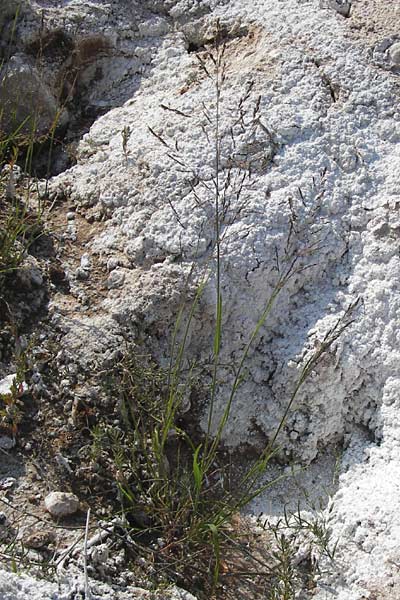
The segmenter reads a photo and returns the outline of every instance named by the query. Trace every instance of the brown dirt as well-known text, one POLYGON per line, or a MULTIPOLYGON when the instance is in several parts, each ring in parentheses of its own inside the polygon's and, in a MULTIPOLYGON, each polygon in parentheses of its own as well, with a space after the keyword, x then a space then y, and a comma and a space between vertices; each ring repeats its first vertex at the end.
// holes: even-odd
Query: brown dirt
POLYGON ((354 0, 349 19, 345 19, 348 25, 350 37, 372 46, 388 37, 400 35, 400 3, 396 0, 354 0))

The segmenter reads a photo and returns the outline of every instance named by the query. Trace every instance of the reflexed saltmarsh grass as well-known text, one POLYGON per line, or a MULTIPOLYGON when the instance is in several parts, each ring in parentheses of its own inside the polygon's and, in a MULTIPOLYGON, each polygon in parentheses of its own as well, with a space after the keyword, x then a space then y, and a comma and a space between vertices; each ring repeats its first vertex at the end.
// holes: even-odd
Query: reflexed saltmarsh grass
MULTIPOLYGON (((244 370, 250 351, 279 298, 291 279, 310 267, 310 256, 317 261, 318 244, 313 241, 307 247, 295 245, 292 228, 269 295, 254 330, 249 334, 238 364, 233 365, 229 396, 219 422, 214 428, 216 395, 222 367, 220 357, 223 335, 223 298, 221 282, 223 231, 230 208, 229 194, 234 194, 237 200, 245 193, 244 178, 234 178, 232 167, 223 182, 221 176, 221 91, 225 78, 225 46, 221 38, 221 30, 217 27, 214 50, 199 58, 200 66, 215 88, 213 132, 214 164, 215 168, 213 180, 214 250, 212 259, 205 267, 195 298, 177 317, 171 345, 169 368, 164 370, 154 365, 149 357, 140 358, 130 352, 115 372, 114 387, 119 391, 122 419, 122 427, 109 426, 96 432, 95 440, 96 452, 107 450, 117 483, 131 547, 140 556, 145 555, 152 568, 148 572, 155 583, 171 579, 205 598, 216 592, 223 578, 224 556, 241 547, 233 523, 235 517, 249 502, 268 488, 273 482, 262 483, 262 477, 268 464, 277 453, 279 438, 301 387, 322 357, 352 322, 356 303, 350 306, 327 333, 313 353, 305 360, 274 435, 234 488, 229 483, 229 469, 221 452, 224 432, 244 376, 244 370), (216 297, 214 328, 208 377, 203 378, 202 392, 208 396, 207 429, 202 433, 182 424, 181 410, 184 399, 198 387, 196 372, 207 367, 191 363, 188 354, 188 336, 194 319, 201 318, 198 314, 199 303, 206 285, 215 285, 216 297), (204 381, 210 381, 206 391, 204 381)), ((271 528, 275 536, 276 553, 265 571, 270 588, 269 599, 290 600, 295 593, 290 543, 280 530, 271 528)), ((296 520, 286 518, 286 527, 313 527, 320 538, 324 531, 305 521, 300 514, 296 520)), ((184 157, 169 152, 167 156, 190 172, 184 157)), ((165 146, 169 145, 150 126, 149 131, 165 146)), ((183 227, 175 206, 171 206, 179 225, 183 227)), ((256 103, 252 115, 257 115, 260 103, 256 103)), ((260 577, 259 570, 245 576, 260 577)), ((244 107, 242 98, 239 108, 243 116, 244 107)), ((198 206, 203 204, 197 195, 198 206)))

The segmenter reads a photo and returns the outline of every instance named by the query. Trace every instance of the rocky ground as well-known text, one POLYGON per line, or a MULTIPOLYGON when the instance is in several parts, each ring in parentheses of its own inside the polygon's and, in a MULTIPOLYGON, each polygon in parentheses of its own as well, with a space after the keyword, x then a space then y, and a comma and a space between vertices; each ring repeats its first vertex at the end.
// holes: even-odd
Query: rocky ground
MULTIPOLYGON (((32 102, 41 107, 35 126, 40 137, 57 117, 59 124, 49 162, 48 146, 38 150, 31 168, 40 178, 36 187, 21 169, 14 167, 12 196, 29 198, 32 214, 42 209, 44 225, 35 234, 23 267, 6 278, 2 293, 0 379, 19 372, 17 356, 26 358, 26 384, 18 392, 18 424, 14 430, 5 427, 0 442, 1 526, 4 557, 9 556, 12 539, 28 554, 21 563, 37 575, 36 561, 57 566, 58 585, 0 574, 0 596, 7 598, 70 598, 85 594, 82 549, 87 511, 91 508, 89 570, 92 594, 102 597, 148 597, 145 577, 129 570, 118 521, 112 519, 117 494, 115 486, 106 484, 90 458, 93 427, 101 420, 118 418, 117 394, 108 390, 106 380, 130 343, 165 365, 179 307, 190 307, 202 276, 209 277, 188 337, 187 357, 206 365, 212 347, 216 290, 213 188, 217 175, 223 194, 221 281, 223 298, 223 333, 221 363, 237 364, 280 274, 295 257, 297 266, 248 355, 246 373, 224 433, 225 448, 242 461, 273 437, 301 368, 352 303, 358 302, 352 326, 332 345, 304 384, 279 438, 280 464, 271 468, 272 476, 286 470, 287 478, 252 505, 249 511, 277 519, 288 501, 309 511, 310 498, 325 497, 320 518, 328 514, 332 540, 338 540, 334 561, 322 557, 311 589, 301 589, 301 598, 324 600, 400 599, 398 314, 399 262, 399 140, 400 8, 394 3, 324 0, 203 0, 61 2, 38 0, 21 3, 19 18, 15 21, 17 1, 6 0, 0 22, 2 128, 28 118, 32 102), (217 21, 225 56, 220 78, 219 118, 216 123, 215 62, 217 21), (70 514, 50 514, 48 495, 56 490, 72 494, 70 514), (217 171, 214 135, 221 140, 217 171), (290 474, 306 466, 305 474, 290 474)), ((199 427, 206 428, 205 391, 208 376, 202 371, 196 395, 188 399, 187 420, 196 415, 199 427)), ((222 413, 229 391, 228 374, 219 383, 215 419, 222 413)), ((190 598, 188 593, 173 589, 172 597, 190 598)))

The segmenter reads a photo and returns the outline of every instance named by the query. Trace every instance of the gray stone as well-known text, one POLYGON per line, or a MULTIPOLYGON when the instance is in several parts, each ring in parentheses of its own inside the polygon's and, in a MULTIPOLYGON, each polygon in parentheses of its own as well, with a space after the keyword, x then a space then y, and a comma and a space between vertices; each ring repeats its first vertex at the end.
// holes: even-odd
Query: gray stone
POLYGON ((0 436, 0 449, 5 450, 10 450, 14 447, 16 443, 15 439, 7 436, 0 436))
POLYGON ((392 45, 389 49, 389 53, 390 59, 393 65, 398 66, 400 65, 400 42, 397 42, 392 45))
POLYGON ((68 120, 68 114, 65 109, 61 110, 50 88, 42 79, 38 71, 28 57, 22 54, 13 56, 3 67, 0 72, 0 104, 2 108, 1 125, 4 132, 10 135, 16 133, 33 137, 47 135, 56 123, 58 127, 65 126, 68 120))
POLYGON ((108 289, 115 289, 122 286, 125 278, 125 274, 120 270, 116 269, 116 270, 112 271, 109 276, 107 280, 107 285, 108 289))
POLYGON ((82 280, 86 280, 89 278, 90 274, 89 270, 83 269, 82 267, 78 267, 75 272, 77 279, 82 280))
POLYGON ((20 14, 22 9, 23 9, 24 3, 23 1, 15 0, 2 0, 1 4, 0 17, 0 31, 4 26, 7 20, 14 20, 16 15, 19 10, 20 14))
POLYGON ((350 16, 351 6, 351 1, 347 0, 329 0, 329 6, 344 17, 348 17, 350 16))
POLYGON ((44 503, 47 511, 53 516, 59 518, 71 515, 78 511, 79 507, 79 500, 74 494, 66 492, 51 492, 45 499, 44 503))

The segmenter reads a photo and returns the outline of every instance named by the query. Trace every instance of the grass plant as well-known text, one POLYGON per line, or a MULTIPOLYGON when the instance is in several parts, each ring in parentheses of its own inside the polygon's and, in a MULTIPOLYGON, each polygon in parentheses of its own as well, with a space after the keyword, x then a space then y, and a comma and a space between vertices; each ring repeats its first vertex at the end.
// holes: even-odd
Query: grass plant
MULTIPOLYGON (((214 428, 216 399, 222 366, 220 356, 223 339, 223 297, 221 279, 224 226, 232 216, 231 196, 239 199, 245 190, 244 181, 250 175, 251 165, 243 176, 238 176, 234 166, 229 167, 227 176, 221 177, 221 149, 223 138, 220 132, 221 91, 225 78, 225 46, 217 26, 214 50, 198 57, 202 71, 213 81, 215 91, 214 116, 206 109, 206 117, 213 129, 214 162, 213 192, 214 238, 213 253, 188 311, 182 309, 177 318, 171 346, 169 368, 164 370, 153 364, 150 357, 139 358, 130 352, 115 373, 114 385, 119 391, 122 420, 122 426, 109 426, 96 432, 94 447, 96 457, 103 453, 108 455, 119 490, 121 503, 133 555, 145 556, 150 569, 147 573, 154 581, 172 580, 204 598, 221 597, 224 557, 238 547, 233 525, 235 517, 247 504, 273 484, 262 479, 268 464, 277 453, 279 438, 301 387, 324 355, 351 324, 357 302, 350 306, 327 333, 316 350, 309 355, 302 366, 275 434, 235 486, 230 486, 227 466, 222 452, 224 431, 236 397, 245 376, 244 371, 249 354, 281 293, 292 279, 311 266, 308 260, 318 249, 317 242, 300 248, 295 243, 292 222, 284 255, 278 262, 277 275, 262 312, 242 351, 240 359, 234 367, 229 396, 221 417, 214 428), (204 289, 211 281, 216 288, 216 298, 211 370, 209 377, 207 429, 203 434, 182 425, 181 410, 184 398, 196 388, 196 366, 187 359, 187 341, 204 289)), ((295 596, 291 546, 287 538, 278 527, 274 531, 276 551, 273 560, 266 568, 270 600, 290 600, 295 596)), ((285 527, 313 528, 317 538, 327 544, 328 530, 318 529, 319 524, 307 522, 300 513, 291 519, 286 516, 285 527)), ((150 131, 167 149, 168 156, 187 172, 191 171, 184 158, 171 151, 167 142, 150 127, 150 131)), ((209 203, 210 184, 203 182, 208 200, 204 203, 197 192, 192 191, 199 206, 209 203)), ((238 106, 242 121, 249 92, 238 106)), ((178 223, 184 227, 176 208, 171 206, 178 223)), ((252 111, 258 119, 259 100, 252 111)), ((253 571, 252 577, 260 577, 260 571, 253 571)))

